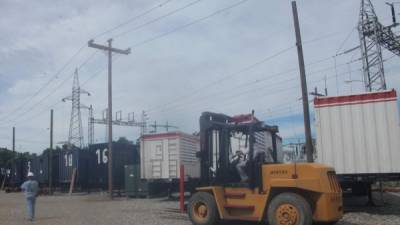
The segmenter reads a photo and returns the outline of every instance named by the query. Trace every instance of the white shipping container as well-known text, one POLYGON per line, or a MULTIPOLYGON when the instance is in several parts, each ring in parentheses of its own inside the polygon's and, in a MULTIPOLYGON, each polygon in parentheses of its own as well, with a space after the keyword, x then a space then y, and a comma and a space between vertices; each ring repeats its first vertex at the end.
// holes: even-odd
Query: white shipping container
POLYGON ((385 173, 400 173, 400 130, 397 97, 395 90, 386 91, 366 93, 354 95, 330 97, 319 97, 314 100, 316 122, 315 120, 317 141, 316 146, 318 162, 330 165, 334 167, 337 174, 362 174, 385 173))
POLYGON ((200 174, 200 163, 196 155, 200 148, 199 137, 179 132, 170 132, 166 133, 148 134, 141 137, 140 153, 141 167, 141 179, 176 179, 180 177, 180 165, 184 165, 185 171, 185 177, 199 178, 200 174))

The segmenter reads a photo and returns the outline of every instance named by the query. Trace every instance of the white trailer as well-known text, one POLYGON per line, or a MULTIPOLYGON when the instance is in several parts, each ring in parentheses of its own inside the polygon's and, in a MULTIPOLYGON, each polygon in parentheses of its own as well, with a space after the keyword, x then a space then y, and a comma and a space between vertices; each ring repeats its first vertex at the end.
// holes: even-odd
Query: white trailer
POLYGON ((179 132, 169 132, 165 133, 149 134, 141 136, 140 146, 141 178, 149 180, 159 179, 170 180, 180 178, 180 165, 184 165, 185 171, 185 177, 198 178, 200 175, 200 163, 196 155, 200 148, 199 137, 179 132))
POLYGON ((400 134, 399 115, 397 103, 397 95, 395 90, 389 91, 372 92, 352 95, 328 97, 318 97, 314 99, 315 115, 316 137, 316 161, 322 163, 333 166, 339 178, 343 183, 362 182, 370 182, 392 180, 400 179, 400 134))

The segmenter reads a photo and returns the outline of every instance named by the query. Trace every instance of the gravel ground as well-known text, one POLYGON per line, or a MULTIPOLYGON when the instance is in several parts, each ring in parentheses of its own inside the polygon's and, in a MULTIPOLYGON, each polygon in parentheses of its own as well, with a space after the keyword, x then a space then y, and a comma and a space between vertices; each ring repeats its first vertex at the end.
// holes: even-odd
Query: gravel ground
MULTIPOLYGON (((113 201, 108 201, 106 196, 100 194, 80 195, 78 194, 70 197, 65 195, 47 196, 41 196, 38 198, 36 220, 33 222, 26 222, 24 199, 22 193, 13 193, 7 194, 0 191, 0 225, 22 225, 26 224, 49 225, 112 225, 190 225, 186 215, 178 212, 178 202, 164 199, 134 199, 118 198, 113 201)), ((347 206, 345 216, 337 225, 379 225, 383 224, 394 225, 400 225, 400 195, 384 194, 384 204, 378 202, 379 206, 365 206, 365 198, 356 198, 346 199, 347 206)), ((239 225, 249 225, 249 223, 233 223, 239 225)), ((233 225, 232 221, 224 224, 233 225)))
POLYGON ((359 197, 345 198, 345 214, 342 220, 337 224, 344 225, 400 225, 400 194, 396 193, 383 193, 383 203, 379 194, 375 193, 374 196, 374 201, 377 206, 368 206, 366 197, 359 197))

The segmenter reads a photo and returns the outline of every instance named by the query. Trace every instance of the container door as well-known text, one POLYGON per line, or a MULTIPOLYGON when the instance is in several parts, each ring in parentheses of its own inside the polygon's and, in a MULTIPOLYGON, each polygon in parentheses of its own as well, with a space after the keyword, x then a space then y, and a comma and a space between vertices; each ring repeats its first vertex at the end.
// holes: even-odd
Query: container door
POLYGON ((155 161, 152 161, 151 165, 153 166, 151 168, 152 172, 152 178, 161 178, 161 172, 162 162, 158 160, 153 160, 155 161))
POLYGON ((125 190, 127 195, 130 196, 134 191, 134 180, 133 175, 134 177, 133 171, 133 167, 130 165, 126 165, 125 168, 125 190))
POLYGON ((178 161, 176 160, 169 160, 169 178, 177 178, 178 176, 178 161))
POLYGON ((162 178, 162 165, 164 148, 163 143, 162 141, 159 141, 152 143, 151 154, 151 177, 154 178, 162 178))
POLYGON ((177 140, 170 140, 168 144, 168 174, 169 178, 177 178, 178 176, 178 155, 177 140))
POLYGON ((140 176, 140 166, 138 165, 126 165, 125 168, 125 190, 128 196, 132 196, 137 194, 139 188, 140 176))

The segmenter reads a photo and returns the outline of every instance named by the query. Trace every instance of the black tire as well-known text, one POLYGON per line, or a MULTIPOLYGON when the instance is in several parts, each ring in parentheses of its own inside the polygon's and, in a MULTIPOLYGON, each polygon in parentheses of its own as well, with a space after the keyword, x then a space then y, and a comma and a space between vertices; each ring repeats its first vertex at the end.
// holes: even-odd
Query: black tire
POLYGON ((188 208, 188 212, 189 218, 194 225, 214 225, 218 222, 219 218, 219 215, 214 197, 210 194, 205 192, 198 192, 191 196, 189 200, 188 208), (203 207, 202 208, 206 207, 206 211, 205 215, 203 212, 203 214, 199 212, 199 207, 203 207))
POLYGON ((309 203, 301 196, 297 194, 293 193, 281 193, 273 198, 268 207, 267 213, 267 217, 269 225, 312 225, 312 211, 309 203))
POLYGON ((354 182, 351 187, 352 195, 357 196, 367 196, 368 194, 369 186, 370 184, 363 182, 354 182))

